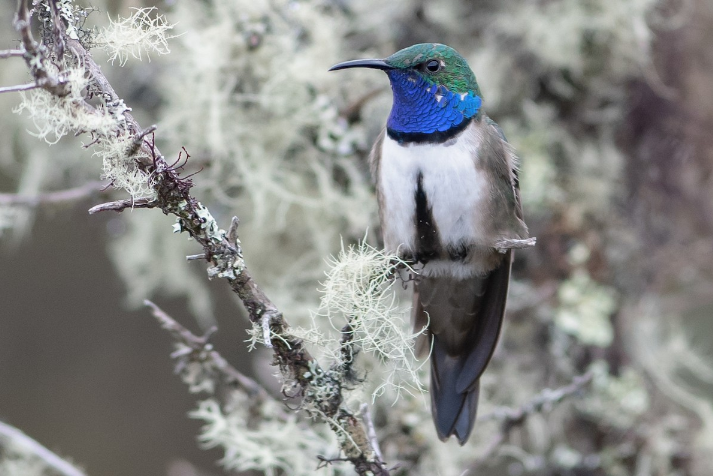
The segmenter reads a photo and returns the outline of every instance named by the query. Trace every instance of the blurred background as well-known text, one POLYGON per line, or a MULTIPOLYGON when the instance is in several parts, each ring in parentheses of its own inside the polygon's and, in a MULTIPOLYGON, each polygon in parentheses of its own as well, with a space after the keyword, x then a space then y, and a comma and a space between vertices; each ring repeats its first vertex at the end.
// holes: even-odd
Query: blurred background
MULTIPOLYGON (((489 459, 487 474, 588 475, 710 475, 713 428, 713 54, 713 3, 708 0, 581 0, 325 1, 195 0, 156 2, 95 0, 85 26, 100 31, 135 7, 156 6, 173 27, 168 54, 110 62, 101 42, 91 51, 141 125, 158 124, 157 142, 167 157, 185 148, 192 155, 185 171, 196 172, 194 193, 225 227, 238 214, 244 254, 254 276, 291 322, 306 325, 319 302, 317 288, 332 254, 363 237, 378 246, 376 206, 366 164, 368 150, 385 122, 391 103, 387 79, 375 71, 326 72, 331 65, 346 59, 386 56, 416 42, 440 42, 454 47, 469 61, 483 92, 485 110, 502 128, 521 158, 521 185, 524 214, 538 247, 517 253, 505 328, 493 362, 483 378, 481 415, 503 405, 519 407, 544 389, 566 385, 576 375, 592 371, 595 381, 581 396, 527 420, 489 459)), ((200 451, 196 442, 202 423, 187 416, 197 399, 172 372, 171 341, 140 303, 150 298, 197 334, 216 324, 215 346, 232 364, 247 373, 270 377, 263 353, 246 351, 248 321, 223 282, 208 282, 203 265, 184 257, 199 252, 196 244, 170 232, 173 221, 152 209, 88 216, 87 208, 125 193, 98 190, 69 202, 28 204, 0 200, 0 417, 95 475, 222 474, 220 450, 200 451)), ((92 139, 68 135, 52 146, 32 135, 42 124, 12 110, 22 101, 19 93, 0 94, 0 194, 32 195, 84 186, 102 176, 102 161, 81 145, 92 139)), ((397 404, 376 401, 374 411, 387 461, 405 461, 406 474, 460 474, 484 451, 498 427, 483 423, 466 449, 435 442, 428 411, 405 398, 397 404)), ((17 48, 17 36, 11 27, 16 2, 0 2, 0 49, 17 48)), ((0 59, 0 87, 30 81, 22 59, 0 59)))

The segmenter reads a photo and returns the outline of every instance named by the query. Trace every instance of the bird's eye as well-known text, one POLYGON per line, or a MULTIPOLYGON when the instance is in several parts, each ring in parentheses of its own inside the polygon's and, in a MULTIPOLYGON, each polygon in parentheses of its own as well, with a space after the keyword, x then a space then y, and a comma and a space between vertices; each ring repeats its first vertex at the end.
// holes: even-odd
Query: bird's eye
POLYGON ((436 60, 432 60, 425 64, 427 70, 430 72, 438 72, 441 66, 440 62, 436 60))

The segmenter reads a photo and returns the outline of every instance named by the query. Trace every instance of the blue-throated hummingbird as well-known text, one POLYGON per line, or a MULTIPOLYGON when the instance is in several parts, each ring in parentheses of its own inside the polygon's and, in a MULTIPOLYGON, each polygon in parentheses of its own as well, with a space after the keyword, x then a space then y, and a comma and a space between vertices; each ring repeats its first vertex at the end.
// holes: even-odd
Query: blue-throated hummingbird
POLYGON ((385 249, 413 262, 418 272, 414 285, 413 318, 415 330, 428 326, 424 349, 431 348, 431 390, 432 414, 439 437, 444 440, 454 434, 463 445, 472 431, 477 409, 480 377, 490 360, 498 340, 506 303, 513 251, 502 252, 496 244, 502 240, 520 240, 529 237, 520 202, 516 157, 499 126, 482 111, 482 98, 475 76, 462 56, 450 47, 439 44, 418 44, 399 51, 383 60, 355 60, 336 64, 331 70, 359 67, 383 70, 389 77, 393 94, 393 105, 385 127, 371 151, 370 164, 375 183, 385 249))

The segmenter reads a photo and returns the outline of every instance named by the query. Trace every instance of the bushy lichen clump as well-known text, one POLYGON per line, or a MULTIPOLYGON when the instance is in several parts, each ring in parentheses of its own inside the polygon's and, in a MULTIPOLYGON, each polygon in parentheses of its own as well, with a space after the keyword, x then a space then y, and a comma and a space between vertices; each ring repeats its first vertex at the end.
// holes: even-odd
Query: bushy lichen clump
MULTIPOLYGON (((425 391, 420 371, 426 359, 417 360, 414 349, 415 339, 426 329, 417 329, 415 333, 410 332, 409 315, 410 307, 401 305, 395 290, 404 284, 400 277, 414 272, 396 256, 389 256, 363 242, 356 246, 343 247, 337 258, 332 260, 330 268, 320 290, 322 294, 321 303, 313 322, 314 328, 320 328, 324 319, 328 320, 335 331, 340 331, 348 324, 351 334, 351 344, 360 351, 376 359, 373 370, 378 376, 372 375, 374 397, 382 395, 388 387, 397 399, 402 391, 419 394, 425 391)), ((332 359, 344 364, 345 357, 335 351, 340 348, 335 342, 330 346, 332 359)))
POLYGON ((155 7, 148 8, 132 8, 133 12, 129 17, 113 20, 109 16, 109 26, 100 30, 93 39, 96 45, 103 48, 109 56, 109 60, 112 64, 117 60, 120 66, 125 66, 130 57, 141 60, 145 58, 149 61, 152 53, 156 55, 164 55, 170 53, 168 42, 173 37, 170 33, 174 28, 176 24, 169 24, 163 15, 158 14, 155 7))
POLYGON ((226 451, 220 462, 225 469, 239 471, 258 470, 267 476, 282 474, 294 476, 322 475, 326 476, 345 474, 333 465, 317 470, 313 454, 328 454, 338 445, 329 432, 321 435, 292 415, 285 420, 275 419, 274 415, 283 409, 268 405, 262 408, 260 414, 250 414, 250 407, 246 399, 236 398, 230 408, 224 409, 214 400, 205 400, 199 403, 198 408, 190 413, 191 417, 202 420, 205 424, 199 440, 206 448, 221 447, 226 451))
MULTIPOLYGON (((190 357, 195 350, 181 343, 172 355, 178 359, 177 371, 192 393, 206 396, 189 415, 205 423, 198 441, 206 448, 220 447, 225 452, 219 463, 229 470, 241 471, 258 470, 267 475, 285 474, 297 476, 316 474, 327 476, 345 474, 332 465, 315 472, 314 454, 329 454, 337 445, 336 436, 325 427, 314 427, 299 418, 298 413, 286 411, 280 401, 264 397, 256 398, 243 388, 227 385, 221 380, 220 369, 216 368, 215 361, 206 355, 196 358, 190 357)), ((214 351, 208 343, 200 353, 205 354, 214 351)))

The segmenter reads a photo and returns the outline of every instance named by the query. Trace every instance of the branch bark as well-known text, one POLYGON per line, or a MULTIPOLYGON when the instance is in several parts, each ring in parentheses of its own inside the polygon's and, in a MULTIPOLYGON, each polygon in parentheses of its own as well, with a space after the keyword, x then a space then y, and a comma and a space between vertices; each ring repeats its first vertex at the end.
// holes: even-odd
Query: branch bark
MULTIPOLYGON (((15 18, 13 23, 15 28, 20 34, 22 42, 25 52, 24 57, 27 65, 38 87, 42 87, 52 94, 62 97, 68 94, 67 81, 51 73, 47 66, 47 48, 42 44, 35 41, 31 31, 31 17, 28 5, 27 0, 18 0, 18 5, 15 18)), ((57 41, 62 41, 62 38, 57 38, 57 41)), ((57 28, 58 35, 60 33, 57 28)))

